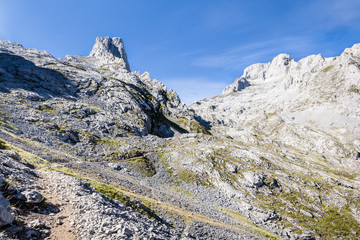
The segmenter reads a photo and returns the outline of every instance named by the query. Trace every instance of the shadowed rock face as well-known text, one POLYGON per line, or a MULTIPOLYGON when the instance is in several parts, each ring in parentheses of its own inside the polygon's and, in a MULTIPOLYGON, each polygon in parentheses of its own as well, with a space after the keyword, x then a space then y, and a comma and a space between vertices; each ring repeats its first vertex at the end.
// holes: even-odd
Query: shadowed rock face
POLYGON ((9 92, 13 89, 21 89, 34 92, 42 98, 47 99, 57 96, 66 97, 75 96, 77 91, 75 84, 65 77, 61 72, 44 67, 37 66, 32 62, 20 56, 4 53, 0 53, 0 91, 9 92))
POLYGON ((111 38, 109 37, 97 37, 95 43, 91 52, 90 52, 89 56, 94 57, 105 58, 109 59, 118 58, 123 59, 124 63, 125 61, 125 66, 128 71, 130 71, 130 66, 127 59, 127 54, 126 54, 124 45, 122 39, 118 37, 111 38))

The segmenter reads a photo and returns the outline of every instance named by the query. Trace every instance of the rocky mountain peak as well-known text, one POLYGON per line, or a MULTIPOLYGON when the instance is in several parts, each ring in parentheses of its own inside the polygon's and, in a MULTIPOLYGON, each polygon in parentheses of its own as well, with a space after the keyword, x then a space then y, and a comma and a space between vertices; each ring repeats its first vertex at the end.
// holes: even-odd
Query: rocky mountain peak
POLYGON ((271 63, 273 65, 281 65, 279 66, 283 65, 286 66, 290 63, 292 59, 288 54, 283 53, 281 54, 280 54, 273 59, 271 63))
POLYGON ((354 44, 351 48, 347 48, 344 50, 344 54, 348 53, 352 54, 356 56, 360 56, 360 43, 356 44, 354 44))
POLYGON ((91 57, 97 57, 102 59, 103 60, 112 62, 120 59, 124 62, 125 66, 126 69, 130 71, 130 66, 127 59, 127 55, 125 49, 124 44, 121 38, 117 37, 97 37, 94 45, 89 55, 91 57))

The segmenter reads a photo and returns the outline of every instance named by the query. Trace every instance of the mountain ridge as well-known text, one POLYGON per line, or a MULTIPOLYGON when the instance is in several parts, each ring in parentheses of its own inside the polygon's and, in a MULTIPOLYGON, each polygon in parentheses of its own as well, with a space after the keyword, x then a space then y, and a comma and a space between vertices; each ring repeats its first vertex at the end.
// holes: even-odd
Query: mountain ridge
POLYGON ((271 63, 251 65, 222 95, 198 101, 188 107, 182 103, 178 95, 156 79, 152 80, 149 73, 131 72, 124 46, 121 38, 97 37, 90 56, 67 55, 64 60, 56 59, 45 51, 24 48, 18 44, 0 40, 0 198, 0 204, 5 214, 0 216, 0 225, 4 225, 0 237, 7 239, 48 239, 58 232, 57 221, 72 230, 74 239, 122 239, 126 238, 187 239, 305 239, 358 238, 360 231, 359 215, 360 181, 359 173, 360 117, 359 103, 360 55, 359 45, 345 51, 340 57, 323 59, 319 54, 294 62, 286 53, 275 57, 271 63), (12 222, 10 213, 19 221, 12 222))

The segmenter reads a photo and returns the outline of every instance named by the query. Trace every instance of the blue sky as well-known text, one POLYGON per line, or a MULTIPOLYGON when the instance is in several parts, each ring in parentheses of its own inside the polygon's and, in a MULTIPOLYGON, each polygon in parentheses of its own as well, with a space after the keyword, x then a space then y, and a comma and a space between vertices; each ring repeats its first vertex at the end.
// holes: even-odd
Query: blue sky
POLYGON ((0 0, 0 39, 9 40, 19 43, 26 47, 46 50, 56 57, 63 57, 67 54, 78 55, 88 55, 97 36, 117 36, 123 38, 132 70, 148 71, 152 78, 157 78, 171 88, 177 91, 183 101, 189 104, 196 100, 220 94, 223 88, 234 81, 236 77, 241 76, 245 67, 258 62, 268 62, 280 53, 289 53, 296 61, 308 55, 321 53, 326 57, 339 55, 344 49, 360 41, 360 0, 296 0, 292 1, 268 0, 237 1, 215 0, 135 0, 128 1, 114 0, 97 1, 93 0, 0 0))

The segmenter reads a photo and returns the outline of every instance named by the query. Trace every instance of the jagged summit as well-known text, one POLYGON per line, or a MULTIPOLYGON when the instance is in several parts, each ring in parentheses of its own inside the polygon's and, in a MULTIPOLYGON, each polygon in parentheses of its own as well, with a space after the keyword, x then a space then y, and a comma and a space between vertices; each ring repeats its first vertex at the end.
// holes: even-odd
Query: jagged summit
POLYGON ((351 48, 347 48, 340 56, 325 58, 320 54, 308 56, 298 61, 296 61, 287 54, 280 54, 274 58, 271 62, 265 63, 259 63, 251 65, 245 69, 243 75, 235 79, 234 83, 228 86, 223 90, 222 94, 227 94, 240 91, 251 85, 264 84, 268 82, 278 83, 277 86, 282 86, 286 89, 295 83, 309 82, 311 76, 315 76, 315 73, 325 73, 332 69, 335 72, 341 71, 347 80, 346 82, 350 84, 357 84, 349 69, 353 69, 357 72, 356 67, 358 64, 358 60, 360 56, 360 44, 354 44, 351 48))
POLYGON ((117 58, 121 59, 124 61, 126 69, 130 71, 130 66, 127 59, 127 55, 125 49, 124 44, 121 38, 117 37, 97 37, 94 45, 89 55, 91 57, 98 57, 107 60, 112 61, 117 60, 117 58))

